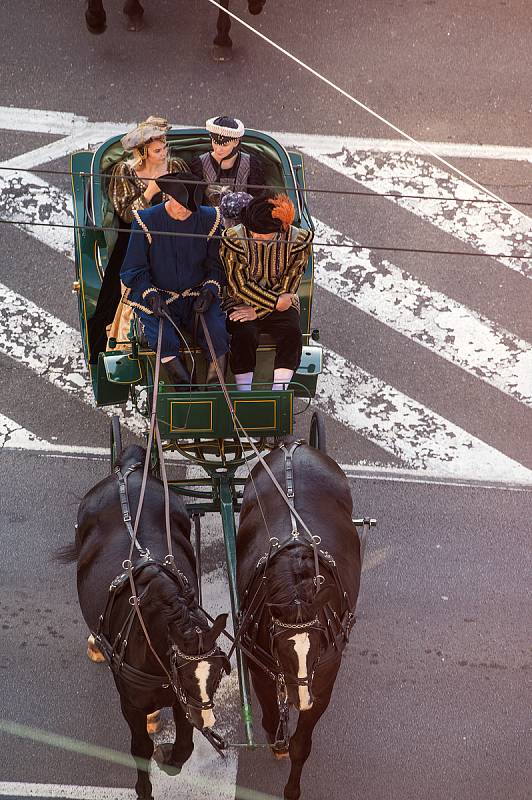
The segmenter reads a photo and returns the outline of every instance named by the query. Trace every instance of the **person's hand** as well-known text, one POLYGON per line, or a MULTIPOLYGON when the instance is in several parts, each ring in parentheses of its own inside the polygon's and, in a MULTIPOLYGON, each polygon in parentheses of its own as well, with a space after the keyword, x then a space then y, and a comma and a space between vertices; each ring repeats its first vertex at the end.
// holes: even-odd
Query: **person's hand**
POLYGON ((195 301, 193 305, 193 310, 197 313, 202 314, 206 313, 212 302, 214 298, 213 294, 208 288, 203 288, 195 301))
POLYGON ((237 305, 229 314, 229 319, 234 322, 244 322, 251 321, 257 319, 257 314, 256 310, 252 307, 245 304, 237 305))
POLYGON ((278 297, 275 308, 278 311, 286 311, 291 307, 292 303, 292 293, 283 293, 278 297))
POLYGON ((161 191, 157 184, 155 180, 150 179, 147 184, 146 188, 144 192, 144 196, 147 201, 151 201, 155 195, 161 191))
POLYGON ((168 313, 168 309, 166 303, 158 292, 150 292, 146 297, 146 304, 152 312, 154 316, 159 318, 163 318, 163 312, 168 313))

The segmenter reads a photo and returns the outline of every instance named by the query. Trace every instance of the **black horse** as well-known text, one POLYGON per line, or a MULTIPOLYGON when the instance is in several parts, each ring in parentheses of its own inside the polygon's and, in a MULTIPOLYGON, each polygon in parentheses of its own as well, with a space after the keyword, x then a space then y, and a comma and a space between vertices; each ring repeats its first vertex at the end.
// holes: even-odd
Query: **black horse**
MULTIPOLYGON (((111 667, 120 697, 122 712, 131 730, 131 752, 137 764, 138 775, 135 787, 139 800, 150 800, 152 793, 147 764, 153 755, 164 770, 176 775, 193 752, 193 726, 205 731, 214 724, 213 697, 224 671, 231 671, 227 657, 216 647, 216 640, 225 626, 227 615, 219 615, 211 628, 196 599, 198 590, 193 549, 190 543, 190 521, 182 499, 170 492, 170 523, 174 565, 166 556, 164 493, 162 482, 149 474, 138 532, 143 552, 135 551, 132 559, 135 590, 133 594, 124 561, 128 558, 131 542, 124 520, 124 510, 119 498, 118 474, 112 473, 87 493, 80 503, 75 543, 59 551, 59 559, 65 562, 77 560, 78 597, 84 618, 111 667), (161 745, 155 750, 146 728, 147 715, 163 707, 172 707, 176 731, 175 742, 161 745), (130 600, 135 593, 138 598, 145 632, 130 600)), ((133 520, 138 505, 145 449, 131 445, 123 450, 115 465, 125 480, 133 520)))
POLYGON ((262 709, 262 724, 275 756, 290 756, 291 770, 283 797, 294 800, 300 797, 300 779, 304 764, 310 754, 313 729, 329 704, 344 648, 353 624, 361 574, 361 553, 359 537, 352 521, 352 499, 347 479, 335 461, 312 447, 291 440, 268 454, 266 461, 281 486, 295 489, 295 509, 315 539, 313 543, 304 528, 290 512, 261 463, 253 469, 253 483, 248 479, 244 493, 237 542, 237 578, 242 611, 241 641, 250 655, 248 660, 254 689, 262 709), (289 704, 300 711, 296 730, 289 739, 287 729, 289 704))
MULTIPOLYGON (((232 41, 229 35, 231 24, 231 17, 220 9, 217 21, 217 34, 213 42, 215 46, 215 58, 218 52, 219 59, 223 61, 223 51, 229 56, 232 45, 232 41)), ((106 14, 102 0, 87 0, 87 8, 85 14, 86 24, 89 31, 94 34, 102 34, 106 29, 106 14)), ((138 31, 142 29, 143 23, 144 9, 139 0, 125 0, 123 11, 127 18, 127 26, 129 31, 138 31)), ((260 14, 267 0, 248 0, 248 10, 253 15, 260 14)), ((220 4, 227 10, 229 6, 229 0, 220 0, 220 4)))

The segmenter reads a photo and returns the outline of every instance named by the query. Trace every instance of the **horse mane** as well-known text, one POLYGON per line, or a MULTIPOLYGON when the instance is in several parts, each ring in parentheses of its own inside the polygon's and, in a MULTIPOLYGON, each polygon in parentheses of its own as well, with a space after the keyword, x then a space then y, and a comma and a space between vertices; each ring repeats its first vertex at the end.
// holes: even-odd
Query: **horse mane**
POLYGON ((114 466, 122 467, 129 463, 140 462, 144 463, 146 452, 145 448, 138 445, 128 445, 127 447, 123 448, 120 454, 114 463, 114 466))
POLYGON ((160 572, 158 576, 164 580, 157 580, 150 588, 150 604, 164 619, 167 625, 172 627, 185 640, 193 638, 195 642, 197 638, 196 628, 200 626, 203 631, 207 629, 205 621, 200 614, 194 590, 188 583, 179 593, 175 581, 160 572))
POLYGON ((273 558, 267 572, 267 604, 282 607, 281 620, 290 623, 310 619, 314 614, 312 606, 316 592, 314 583, 315 573, 314 557, 310 548, 299 543, 289 545, 278 555, 273 558))

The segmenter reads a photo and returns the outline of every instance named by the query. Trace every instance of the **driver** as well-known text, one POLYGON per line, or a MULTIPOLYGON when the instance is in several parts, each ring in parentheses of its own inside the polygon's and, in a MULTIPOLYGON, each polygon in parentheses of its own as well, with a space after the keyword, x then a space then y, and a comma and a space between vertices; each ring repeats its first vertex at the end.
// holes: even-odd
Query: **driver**
POLYGON ((211 137, 211 150, 193 159, 190 170, 201 180, 208 184, 205 190, 204 200, 207 205, 219 206, 225 188, 233 192, 249 192, 255 195, 262 193, 262 188, 248 188, 254 186, 263 187, 265 180, 264 171, 258 158, 253 154, 241 151, 241 141, 245 131, 243 123, 235 117, 219 116, 206 120, 206 128, 211 137))
MULTIPOLYGON (((163 334, 161 352, 161 360, 172 382, 178 384, 189 383, 191 379, 180 355, 181 343, 180 336, 164 314, 169 314, 174 323, 189 333, 193 332, 195 312, 202 313, 211 337, 219 368, 224 372, 229 344, 224 315, 219 304, 223 281, 219 254, 220 212, 216 209, 199 206, 202 190, 196 176, 186 171, 178 176, 168 174, 156 179, 159 190, 168 198, 165 203, 135 213, 131 236, 121 272, 121 280, 129 290, 128 296, 122 301, 132 306, 142 322, 150 347, 156 350, 158 335, 159 319, 163 317, 163 334)), ((216 382, 216 365, 211 360, 201 324, 197 330, 197 340, 209 363, 206 383, 216 382)))

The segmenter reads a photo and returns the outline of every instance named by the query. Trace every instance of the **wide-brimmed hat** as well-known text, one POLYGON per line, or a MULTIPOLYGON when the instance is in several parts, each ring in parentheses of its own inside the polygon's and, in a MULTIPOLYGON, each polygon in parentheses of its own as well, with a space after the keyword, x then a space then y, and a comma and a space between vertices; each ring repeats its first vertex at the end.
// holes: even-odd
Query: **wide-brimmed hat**
POLYGON ((124 135, 121 140, 124 150, 130 151, 146 144, 152 140, 161 138, 165 136, 167 132, 171 128, 166 119, 154 116, 149 116, 146 120, 142 122, 133 130, 124 135))
POLYGON ((203 181, 191 172, 186 172, 168 173, 156 179, 156 183, 161 191, 168 196, 174 199, 186 208, 195 213, 201 204, 204 190, 203 181))
POLYGON ((226 116, 219 116, 211 118, 206 121, 206 129, 211 134, 211 138, 218 144, 225 144, 229 142, 243 137, 245 130, 243 123, 238 119, 226 116))

